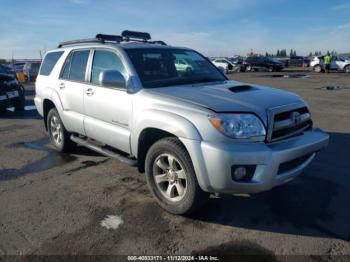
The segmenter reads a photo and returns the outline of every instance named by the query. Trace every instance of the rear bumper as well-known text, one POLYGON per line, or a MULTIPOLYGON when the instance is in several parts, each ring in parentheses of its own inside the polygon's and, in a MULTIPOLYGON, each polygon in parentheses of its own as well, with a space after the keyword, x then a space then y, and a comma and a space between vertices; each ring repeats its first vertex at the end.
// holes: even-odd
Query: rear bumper
POLYGON ((209 192, 224 193, 255 193, 268 190, 291 180, 302 172, 311 162, 314 158, 317 152, 324 148, 328 145, 329 135, 318 129, 309 131, 300 136, 274 143, 266 144, 262 142, 254 143, 214 143, 195 141, 184 141, 186 147, 191 146, 190 154, 193 161, 199 183, 202 189, 209 192), (233 180, 231 170, 232 166, 245 166, 244 165, 255 166, 254 174, 249 182, 237 182, 233 180), (200 157, 196 156, 193 157, 194 152, 200 154, 200 157), (294 161, 299 159, 303 161, 294 161))
POLYGON ((39 114, 43 117, 44 113, 43 115, 43 102, 41 98, 37 96, 34 98, 34 102, 36 107, 39 114))

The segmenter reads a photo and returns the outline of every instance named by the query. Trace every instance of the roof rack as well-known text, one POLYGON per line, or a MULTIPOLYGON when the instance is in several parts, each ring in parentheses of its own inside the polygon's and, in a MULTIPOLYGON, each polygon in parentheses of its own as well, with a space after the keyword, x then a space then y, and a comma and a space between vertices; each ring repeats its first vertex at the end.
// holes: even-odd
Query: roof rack
POLYGON ((140 32, 134 31, 124 30, 121 35, 122 36, 117 35, 97 34, 95 38, 66 41, 59 44, 57 48, 60 48, 67 45, 71 45, 87 43, 112 43, 131 42, 129 41, 136 42, 140 42, 144 43, 155 44, 165 45, 167 44, 163 41, 148 41, 152 39, 151 38, 150 34, 146 32, 140 32))
POLYGON ((124 30, 121 35, 126 41, 139 41, 141 40, 146 42, 147 41, 151 39, 151 37, 149 33, 145 32, 138 32, 134 31, 124 30))

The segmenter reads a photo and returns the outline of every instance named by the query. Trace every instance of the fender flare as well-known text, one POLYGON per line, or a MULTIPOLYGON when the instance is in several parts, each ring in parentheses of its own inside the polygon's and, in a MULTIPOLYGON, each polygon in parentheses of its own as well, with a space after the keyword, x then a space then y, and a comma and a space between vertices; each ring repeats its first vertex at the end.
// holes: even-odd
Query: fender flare
POLYGON ((46 98, 44 98, 44 101, 47 100, 51 101, 54 105, 58 112, 62 122, 64 126, 68 126, 67 125, 65 118, 63 117, 64 113, 64 111, 61 100, 58 94, 55 90, 52 90, 51 95, 46 98))
POLYGON ((187 119, 181 116, 171 112, 162 111, 162 110, 151 109, 142 112, 133 123, 133 131, 131 134, 131 151, 133 155, 137 155, 138 151, 138 144, 140 136, 143 130, 149 128, 153 128, 165 131, 177 137, 181 138, 185 138, 193 140, 202 140, 202 139, 196 127, 187 119))

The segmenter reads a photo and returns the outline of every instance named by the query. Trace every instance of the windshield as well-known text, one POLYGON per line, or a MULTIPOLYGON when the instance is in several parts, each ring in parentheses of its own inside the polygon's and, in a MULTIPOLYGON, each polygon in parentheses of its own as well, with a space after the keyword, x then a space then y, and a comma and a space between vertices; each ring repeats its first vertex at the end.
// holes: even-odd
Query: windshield
POLYGON ((139 76, 142 83, 145 88, 153 88, 167 86, 190 84, 217 81, 223 81, 227 80, 223 74, 211 63, 201 55, 194 51, 181 49, 139 48, 141 49, 125 49, 130 58, 139 76))

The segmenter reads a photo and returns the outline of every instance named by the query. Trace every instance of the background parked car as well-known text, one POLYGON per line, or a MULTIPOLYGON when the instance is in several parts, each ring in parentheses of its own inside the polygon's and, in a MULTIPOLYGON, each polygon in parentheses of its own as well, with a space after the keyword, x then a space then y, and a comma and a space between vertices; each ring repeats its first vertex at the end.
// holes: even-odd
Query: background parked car
POLYGON ((41 63, 42 62, 27 62, 24 64, 23 71, 27 81, 35 81, 36 78, 38 74, 41 63))
POLYGON ((25 102, 24 94, 24 90, 23 86, 19 83, 13 74, 9 74, 9 72, 4 66, 0 65, 0 111, 1 111, 7 108, 7 107, 14 106, 16 111, 19 111, 24 110, 25 102))
POLYGON ((245 61, 242 57, 238 57, 240 58, 230 58, 226 59, 228 60, 235 65, 238 69, 237 71, 240 72, 246 72, 246 71, 247 68, 250 64, 245 61))
POLYGON ((193 70, 193 66, 185 59, 177 59, 176 58, 175 63, 176 70, 184 72, 187 72, 193 70))
MULTIPOLYGON (((340 57, 336 56, 332 56, 331 58, 331 62, 330 69, 336 71, 343 71, 347 73, 350 73, 350 59, 348 58, 340 57)), ((316 73, 324 72, 325 68, 324 63, 324 56, 315 56, 310 63, 310 65, 316 73)))
POLYGON ((222 67, 225 71, 226 73, 231 72, 245 72, 248 64, 242 59, 232 58, 213 58, 215 59, 211 59, 212 63, 217 67, 222 67))
POLYGON ((227 73, 234 70, 235 69, 237 69, 236 65, 232 63, 232 62, 225 58, 215 58, 217 59, 213 59, 212 62, 216 67, 220 68, 220 67, 224 69, 226 73, 227 73))
POLYGON ((251 65, 247 66, 247 71, 252 71, 259 70, 264 69, 262 70, 267 70, 270 72, 277 71, 281 71, 284 69, 285 65, 281 62, 274 59, 270 57, 262 56, 250 56, 252 57, 248 57, 246 60, 247 63, 251 65))

